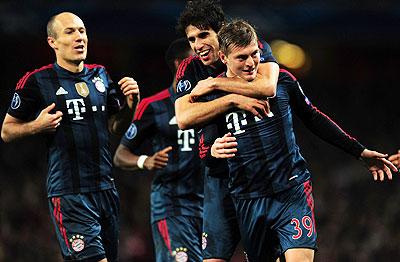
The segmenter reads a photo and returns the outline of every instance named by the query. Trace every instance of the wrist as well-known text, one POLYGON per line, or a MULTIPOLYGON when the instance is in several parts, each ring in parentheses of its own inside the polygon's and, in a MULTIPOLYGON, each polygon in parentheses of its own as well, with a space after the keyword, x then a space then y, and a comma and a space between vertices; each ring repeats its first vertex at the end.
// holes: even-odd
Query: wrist
POLYGON ((140 169, 144 169, 144 164, 145 160, 149 157, 146 155, 140 155, 137 161, 137 165, 139 168, 140 169))

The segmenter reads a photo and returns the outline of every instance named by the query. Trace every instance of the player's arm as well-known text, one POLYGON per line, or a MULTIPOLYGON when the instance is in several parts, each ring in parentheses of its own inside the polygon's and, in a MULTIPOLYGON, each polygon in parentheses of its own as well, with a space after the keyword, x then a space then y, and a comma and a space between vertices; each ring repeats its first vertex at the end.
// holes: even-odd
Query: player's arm
POLYGON ((110 103, 114 106, 110 107, 113 111, 119 113, 111 115, 108 122, 109 130, 112 134, 121 135, 128 128, 134 114, 134 110, 137 106, 140 98, 139 87, 137 83, 133 78, 129 77, 123 77, 118 83, 118 88, 120 89, 115 91, 114 96, 111 92, 110 103))
POLYGON ((7 113, 2 126, 1 135, 3 141, 8 142, 24 137, 40 133, 51 132, 55 132, 57 127, 59 126, 62 119, 62 112, 58 111, 52 115, 50 112, 56 105, 53 103, 41 111, 41 112, 37 118, 31 121, 24 121, 14 117, 7 113))
POLYGON ((46 105, 40 92, 40 88, 35 75, 31 73, 27 73, 18 83, 10 106, 3 122, 1 133, 2 138, 6 143, 23 137, 46 132, 54 132, 61 123, 62 117, 62 112, 57 110, 57 106, 53 103, 49 105, 46 105))
POLYGON ((235 94, 229 94, 207 102, 190 102, 190 95, 188 94, 178 98, 175 102, 175 107, 177 123, 180 129, 186 129, 191 128, 205 124, 215 118, 233 108, 236 107, 249 112, 260 118, 268 114, 268 104, 266 101, 235 94))
POLYGON ((288 87, 290 94, 290 102, 293 107, 295 112, 307 127, 309 129, 316 135, 325 141, 341 149, 359 159, 363 160, 369 170, 373 176, 375 180, 384 180, 385 172, 389 179, 392 179, 391 171, 397 171, 396 167, 391 162, 386 159, 387 155, 382 153, 370 150, 366 148, 354 138, 348 134, 338 125, 326 115, 313 106, 309 100, 304 94, 297 81, 289 81, 288 87))
POLYGON ((114 156, 114 165, 124 170, 131 171, 142 169, 151 170, 164 168, 168 162, 168 152, 172 150, 171 146, 165 148, 157 152, 151 156, 143 155, 137 155, 131 152, 130 149, 122 144, 121 143, 118 147, 114 156))
POLYGON ((270 97, 274 97, 276 93, 276 87, 279 75, 279 67, 277 63, 274 62, 260 63, 257 73, 257 76, 254 80, 250 82, 238 77, 226 78, 228 77, 220 77, 214 78, 210 77, 206 79, 199 81, 195 88, 191 91, 189 100, 192 102, 196 101, 201 96, 216 90, 223 91, 229 93, 233 93, 260 99, 266 99, 270 97))

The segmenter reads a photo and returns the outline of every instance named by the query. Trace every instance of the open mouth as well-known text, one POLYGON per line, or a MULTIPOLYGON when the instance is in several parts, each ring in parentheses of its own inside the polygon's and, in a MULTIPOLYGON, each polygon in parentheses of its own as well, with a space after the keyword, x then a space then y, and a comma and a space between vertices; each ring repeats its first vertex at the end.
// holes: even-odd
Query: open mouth
POLYGON ((85 46, 83 45, 78 45, 73 48, 76 50, 82 52, 85 50, 85 46))
POLYGON ((252 69, 247 69, 242 71, 245 72, 247 74, 253 74, 255 70, 255 68, 250 68, 252 69))
POLYGON ((207 58, 210 53, 210 49, 205 50, 200 52, 198 52, 198 55, 202 58, 207 58))

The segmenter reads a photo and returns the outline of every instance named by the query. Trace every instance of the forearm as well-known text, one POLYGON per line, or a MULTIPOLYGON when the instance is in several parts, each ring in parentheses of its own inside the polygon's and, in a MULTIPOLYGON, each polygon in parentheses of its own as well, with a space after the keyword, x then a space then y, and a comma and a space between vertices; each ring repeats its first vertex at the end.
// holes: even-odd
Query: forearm
POLYGON ((122 135, 128 128, 131 122, 134 114, 134 111, 128 107, 126 104, 123 109, 118 113, 114 115, 112 115, 109 119, 109 131, 113 134, 118 135, 122 135))
POLYGON ((28 122, 17 121, 16 119, 7 114, 3 123, 3 124, 1 132, 1 136, 4 142, 10 142, 20 138, 36 134, 40 132, 40 131, 37 126, 35 120, 28 122))
POLYGON ((205 102, 197 102, 191 103, 189 100, 189 95, 186 95, 176 100, 175 105, 176 117, 178 125, 180 129, 186 129, 195 127, 201 125, 205 124, 221 114, 224 113, 235 106, 234 100, 235 96, 234 94, 230 94, 211 101, 205 102))
POLYGON ((213 78, 213 89, 218 90, 224 91, 228 93, 234 93, 250 97, 264 99, 275 96, 276 92, 276 88, 279 75, 279 66, 275 63, 268 63, 260 65, 260 67, 257 76, 253 81, 246 81, 238 77, 230 78, 224 77, 213 78))
POLYGON ((139 169, 137 165, 138 156, 130 152, 129 149, 124 146, 120 145, 117 149, 113 159, 114 163, 114 165, 124 170, 130 171, 134 171, 139 169))
POLYGON ((319 112, 315 112, 313 117, 311 121, 306 122, 306 126, 315 134, 322 139, 327 142, 358 158, 360 157, 362 152, 364 151, 365 147, 361 144, 354 138, 348 134, 327 116, 319 112))

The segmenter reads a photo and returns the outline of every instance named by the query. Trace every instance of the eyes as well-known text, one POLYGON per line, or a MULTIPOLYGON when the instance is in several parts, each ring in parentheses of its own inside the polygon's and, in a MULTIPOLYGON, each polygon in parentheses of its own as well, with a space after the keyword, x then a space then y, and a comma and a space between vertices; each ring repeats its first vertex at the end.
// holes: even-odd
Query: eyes
POLYGON ((202 39, 206 39, 210 34, 209 32, 205 31, 204 32, 200 32, 197 36, 191 36, 187 38, 190 43, 194 43, 196 39, 197 38, 202 39))
POLYGON ((249 55, 245 54, 243 54, 236 56, 236 59, 241 62, 242 62, 248 59, 249 56, 253 58, 254 59, 260 58, 259 57, 260 52, 258 49, 256 50, 249 55))
POLYGON ((79 27, 81 28, 66 28, 64 31, 65 34, 70 35, 76 32, 79 32, 80 34, 84 34, 86 33, 86 29, 83 27, 79 27))

